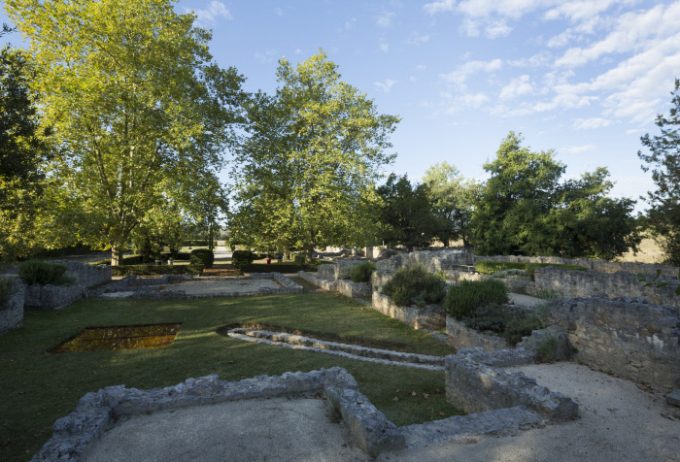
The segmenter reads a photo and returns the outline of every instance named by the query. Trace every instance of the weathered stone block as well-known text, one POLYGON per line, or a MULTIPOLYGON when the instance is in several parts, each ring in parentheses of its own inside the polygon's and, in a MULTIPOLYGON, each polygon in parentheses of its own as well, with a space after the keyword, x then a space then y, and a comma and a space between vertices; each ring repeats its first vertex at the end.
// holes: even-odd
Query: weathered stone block
POLYGON ((33 284, 26 287, 25 298, 25 307, 31 309, 57 309, 65 307, 78 300, 84 297, 86 293, 86 289, 82 286, 73 284, 61 286, 46 284, 48 285, 33 284))
POLYGON ((442 329, 446 324, 445 313, 441 305, 430 305, 423 307, 402 307, 398 306, 387 296, 376 291, 372 293, 372 307, 383 314, 392 318, 396 319, 417 329, 442 329))
POLYGON ((19 326, 23 323, 24 315, 24 308, 25 286, 16 276, 6 276, 10 282, 10 292, 4 303, 0 304, 0 334, 6 332, 19 326))
POLYGON ((371 287, 369 283, 365 283, 361 282, 357 283, 350 280, 341 279, 337 281, 336 288, 337 292, 345 296, 353 298, 370 298, 372 293, 371 287))
POLYGON ((447 338, 449 345, 457 349, 470 348, 480 348, 486 351, 493 351, 508 348, 507 342, 504 338, 492 333, 480 332, 474 329, 468 327, 462 322, 457 320, 450 316, 446 316, 446 320, 447 338))
POLYGON ((559 393, 553 392, 539 385, 532 379, 519 372, 511 373, 481 364, 463 354, 449 355, 446 359, 446 394, 449 401, 467 412, 477 412, 517 406, 525 406, 554 421, 563 421, 572 420, 578 417, 578 405, 571 399, 559 393))

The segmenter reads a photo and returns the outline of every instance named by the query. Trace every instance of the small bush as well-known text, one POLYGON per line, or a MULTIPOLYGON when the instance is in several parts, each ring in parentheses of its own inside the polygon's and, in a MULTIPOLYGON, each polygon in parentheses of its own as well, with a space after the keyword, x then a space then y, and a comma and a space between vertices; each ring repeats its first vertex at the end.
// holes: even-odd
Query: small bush
POLYGON ((372 272, 375 271, 375 265, 370 262, 365 262, 351 268, 349 273, 349 277, 353 282, 358 283, 365 282, 369 282, 371 277, 372 272))
POLYGON ((508 318, 503 334, 507 341, 511 345, 515 345, 521 341, 523 337, 530 335, 533 330, 544 328, 542 321, 535 315, 523 312, 519 312, 508 318))
POLYGON ((214 260, 214 254, 212 250, 206 249, 195 249, 190 252, 190 263, 193 265, 201 265, 209 268, 213 266, 214 260))
POLYGON ((470 316, 476 309, 493 304, 501 305, 508 302, 508 295, 506 287, 502 282, 495 280, 487 280, 485 281, 463 281, 459 285, 450 287, 444 305, 446 310, 450 315, 459 320, 470 316))
POLYGON ((304 255, 305 254, 299 253, 294 256, 294 263, 301 266, 305 264, 306 262, 306 256, 304 255))
POLYGON ((19 275, 24 282, 29 285, 34 284, 47 285, 45 284, 60 285, 67 285, 73 283, 73 279, 65 275, 67 269, 65 265, 54 264, 42 261, 34 260, 30 260, 21 263, 18 268, 19 275))
POLYGON ((433 304, 440 303, 446 295, 446 284, 444 279, 434 274, 430 273, 421 266, 410 266, 397 271, 392 278, 383 288, 383 292, 387 295, 399 306, 424 306, 428 304, 433 304))
POLYGON ((504 337, 510 345, 514 345, 521 341, 523 337, 530 335, 532 331, 544 327, 543 323, 538 315, 509 305, 490 304, 478 308, 462 319, 466 326, 481 331, 490 331, 495 333, 504 337))
POLYGON ((538 346, 536 350, 536 358, 537 362, 542 363, 550 363, 555 362, 557 353, 557 340, 553 337, 549 337, 542 341, 538 346))
POLYGON ((244 266, 250 265, 255 259, 255 255, 252 251, 248 250, 235 250, 232 254, 232 264, 236 269, 242 270, 244 266))

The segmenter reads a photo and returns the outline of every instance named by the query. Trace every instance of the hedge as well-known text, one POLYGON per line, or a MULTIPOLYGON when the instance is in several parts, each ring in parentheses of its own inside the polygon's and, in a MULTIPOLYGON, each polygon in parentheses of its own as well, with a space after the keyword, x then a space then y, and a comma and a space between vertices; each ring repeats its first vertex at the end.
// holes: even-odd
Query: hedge
POLYGON ((398 270, 383 288, 383 293, 388 296, 399 306, 424 306, 428 304, 436 304, 441 302, 444 298, 446 294, 446 283, 444 279, 438 275, 431 273, 421 266, 410 266, 398 270))

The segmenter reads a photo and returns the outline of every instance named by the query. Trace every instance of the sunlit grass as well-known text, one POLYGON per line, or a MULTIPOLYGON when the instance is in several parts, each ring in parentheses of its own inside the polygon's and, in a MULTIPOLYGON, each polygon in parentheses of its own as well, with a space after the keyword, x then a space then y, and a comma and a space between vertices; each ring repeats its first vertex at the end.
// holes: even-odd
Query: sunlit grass
POLYGON ((83 394, 109 385, 122 384, 132 387, 147 388, 171 385, 192 377, 215 373, 225 380, 235 380, 261 374, 278 374, 291 370, 309 370, 337 365, 347 368, 358 380, 362 391, 397 424, 415 423, 444 417, 457 412, 444 399, 444 378, 442 373, 362 362, 310 352, 241 342, 218 334, 214 331, 224 325, 240 323, 261 323, 337 336, 345 341, 388 342, 401 350, 441 355, 450 353, 450 349, 427 335, 340 296, 318 293, 311 294, 193 300, 86 300, 60 311, 28 312, 23 327, 0 337, 0 385, 3 395, 0 405, 0 461, 25 461, 49 438, 54 420, 70 412, 83 394), (174 343, 167 348, 54 354, 47 351, 88 326, 145 324, 178 322, 183 324, 174 343))

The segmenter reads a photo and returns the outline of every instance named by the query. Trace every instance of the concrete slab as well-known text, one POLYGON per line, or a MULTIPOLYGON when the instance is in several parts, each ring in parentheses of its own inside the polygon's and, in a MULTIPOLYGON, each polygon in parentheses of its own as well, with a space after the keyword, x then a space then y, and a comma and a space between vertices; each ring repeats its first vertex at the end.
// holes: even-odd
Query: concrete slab
POLYGON ((84 458, 85 462, 192 462, 196 461, 207 462, 294 461, 346 461, 351 462, 368 461, 367 456, 359 449, 351 445, 347 431, 342 424, 330 422, 325 402, 320 399, 295 399, 277 398, 237 401, 161 412, 135 417, 121 423, 104 434, 84 458))

